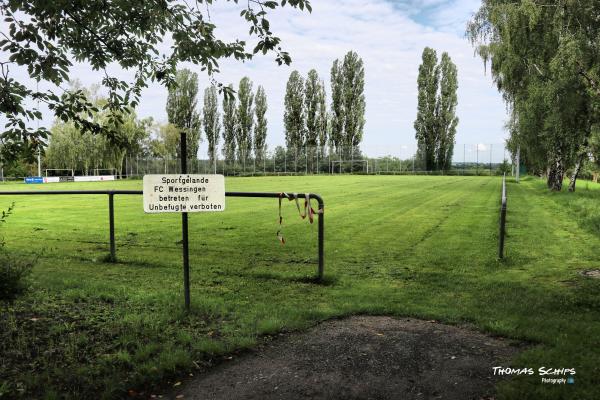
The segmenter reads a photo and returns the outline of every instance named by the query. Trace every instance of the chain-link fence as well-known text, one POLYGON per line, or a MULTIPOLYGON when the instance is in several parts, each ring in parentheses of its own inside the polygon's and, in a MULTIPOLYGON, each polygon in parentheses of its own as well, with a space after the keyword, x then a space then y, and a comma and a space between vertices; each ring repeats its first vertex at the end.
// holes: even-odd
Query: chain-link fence
MULTIPOLYGON (((444 175, 501 175, 506 172, 510 174, 512 169, 511 156, 503 144, 456 144, 448 167, 441 168, 434 162, 429 165, 419 155, 416 145, 389 146, 384 148, 370 147, 369 151, 373 156, 358 148, 337 149, 316 147, 286 148, 279 146, 272 150, 264 152, 264 156, 237 157, 233 159, 225 159, 217 152, 213 158, 205 157, 188 161, 188 172, 196 174, 206 174, 215 173, 232 176, 285 175, 352 174, 421 174, 444 175)), ((121 166, 107 165, 91 166, 87 171, 79 170, 74 166, 72 174, 80 176, 93 174, 98 175, 113 174, 119 177, 141 177, 146 174, 175 174, 180 172, 180 161, 175 158, 155 158, 126 156, 121 166)), ((43 165, 41 170, 50 171, 57 166, 43 165)))
MULTIPOLYGON (((438 169, 435 164, 427 166, 423 160, 417 155, 416 146, 402 146, 395 148, 389 148, 390 155, 368 156, 358 148, 335 150, 329 148, 309 147, 284 149, 280 147, 265 153, 265 157, 254 157, 238 158, 229 160, 216 157, 192 160, 187 161, 189 173, 198 173, 202 174, 217 173, 229 176, 339 174, 405 174, 500 175, 505 172, 510 173, 512 166, 509 154, 503 144, 460 144, 455 146, 450 167, 438 169)), ((152 159, 136 157, 126 157, 121 175, 133 177, 148 174, 173 174, 180 172, 180 162, 176 159, 152 159)))

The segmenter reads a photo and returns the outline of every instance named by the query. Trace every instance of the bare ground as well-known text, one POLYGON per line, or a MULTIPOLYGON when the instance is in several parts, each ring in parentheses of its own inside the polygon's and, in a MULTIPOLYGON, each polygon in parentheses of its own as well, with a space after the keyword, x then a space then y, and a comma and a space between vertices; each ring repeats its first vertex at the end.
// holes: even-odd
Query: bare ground
POLYGON ((168 398, 203 399, 324 399, 494 399, 494 385, 500 379, 493 376, 492 366, 506 365, 520 349, 505 339, 491 337, 468 329, 413 319, 398 319, 387 317, 356 316, 347 319, 327 321, 306 332, 285 336, 231 361, 222 364, 206 373, 174 389, 168 398))

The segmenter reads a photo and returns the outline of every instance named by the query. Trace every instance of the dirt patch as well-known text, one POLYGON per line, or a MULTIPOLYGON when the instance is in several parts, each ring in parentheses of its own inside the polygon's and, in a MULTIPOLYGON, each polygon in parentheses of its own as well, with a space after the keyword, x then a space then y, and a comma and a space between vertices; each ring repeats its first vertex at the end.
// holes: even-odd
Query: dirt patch
POLYGON ((596 269, 595 270, 591 270, 581 271, 580 274, 585 277, 596 279, 600 279, 600 270, 596 269))
POLYGON ((176 388, 169 398, 200 399, 296 399, 300 398, 329 399, 492 399, 494 394, 494 386, 499 378, 493 376, 492 366, 505 366, 520 349, 506 340, 487 336, 467 329, 414 319, 382 317, 357 316, 346 319, 327 321, 303 333, 286 336, 215 368, 200 377, 176 388))

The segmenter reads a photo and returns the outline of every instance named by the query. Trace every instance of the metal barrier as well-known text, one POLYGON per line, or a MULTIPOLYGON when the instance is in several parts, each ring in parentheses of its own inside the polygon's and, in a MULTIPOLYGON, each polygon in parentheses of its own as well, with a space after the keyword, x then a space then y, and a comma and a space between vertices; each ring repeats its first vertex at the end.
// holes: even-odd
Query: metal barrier
POLYGON ((507 208, 506 185, 506 174, 503 175, 502 186, 501 202, 500 215, 499 238, 499 243, 498 256, 501 260, 504 256, 504 247, 505 237, 506 231, 505 233, 506 215, 507 208))
MULTIPOLYGON (((110 261, 116 262, 116 245, 114 229, 114 195, 142 195, 144 191, 138 190, 84 190, 80 191, 68 190, 58 190, 56 191, 24 191, 20 192, 12 191, 0 191, 0 195, 14 196, 27 195, 108 195, 109 201, 109 226, 110 248, 110 261)), ((318 204, 318 265, 317 276, 319 280, 322 279, 324 271, 324 203, 322 198, 318 194, 308 193, 309 198, 317 200, 318 204)), ((274 198, 279 198, 284 197, 290 199, 294 198, 291 194, 281 193, 257 192, 227 192, 224 194, 228 197, 274 198)), ((302 199, 307 195, 303 193, 294 194, 302 199)))

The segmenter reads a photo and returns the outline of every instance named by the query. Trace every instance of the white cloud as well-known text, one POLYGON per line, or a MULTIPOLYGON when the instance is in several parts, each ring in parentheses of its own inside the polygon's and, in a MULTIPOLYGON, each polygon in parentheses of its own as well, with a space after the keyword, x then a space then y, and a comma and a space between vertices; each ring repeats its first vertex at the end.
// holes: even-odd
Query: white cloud
MULTIPOLYGON (((500 143, 505 136, 503 125, 506 114, 504 105, 489 76, 485 76, 482 62, 473 56, 473 50, 463 34, 466 22, 477 8, 478 0, 438 0, 395 2, 380 0, 317 0, 312 2, 313 14, 287 8, 275 11, 270 18, 272 30, 281 37, 283 46, 293 57, 292 67, 278 67, 271 56, 258 56, 250 62, 242 63, 227 59, 221 63, 220 81, 236 85, 240 78, 247 75, 253 80, 255 86, 264 85, 268 98, 268 143, 271 148, 284 143, 283 122, 283 101, 286 82, 290 72, 296 68, 304 75, 313 67, 325 81, 329 95, 329 72, 334 59, 343 57, 347 51, 354 50, 363 58, 365 66, 366 121, 363 148, 367 154, 377 155, 391 153, 400 153, 402 144, 414 149, 414 134, 413 123, 416 113, 416 78, 422 50, 426 46, 434 47, 440 53, 446 50, 457 65, 459 73, 458 114, 460 119, 456 143, 500 143)), ((218 27, 217 33, 226 40, 238 37, 246 40, 248 28, 239 16, 240 7, 228 2, 218 2, 211 10, 211 17, 218 27)), ((150 116, 165 121, 166 90, 158 86, 152 86, 144 91, 138 113, 141 117, 150 116)), ((77 66, 71 75, 87 85, 100 81, 100 73, 91 73, 87 67, 77 66)), ((196 66, 188 66, 203 76, 196 66)), ((209 82, 204 76, 202 86, 209 82)))

